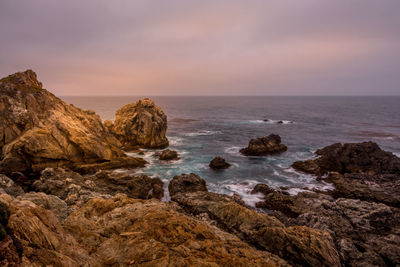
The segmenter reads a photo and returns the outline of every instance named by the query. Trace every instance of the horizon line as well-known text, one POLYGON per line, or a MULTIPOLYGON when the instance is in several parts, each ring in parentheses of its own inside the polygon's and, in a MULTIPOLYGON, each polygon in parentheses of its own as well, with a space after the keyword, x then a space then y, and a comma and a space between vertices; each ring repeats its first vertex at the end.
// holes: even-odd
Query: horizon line
POLYGON ((390 95, 392 94, 384 95, 378 95, 373 94, 369 95, 56 95, 59 97, 400 97, 400 94, 396 95, 390 95))

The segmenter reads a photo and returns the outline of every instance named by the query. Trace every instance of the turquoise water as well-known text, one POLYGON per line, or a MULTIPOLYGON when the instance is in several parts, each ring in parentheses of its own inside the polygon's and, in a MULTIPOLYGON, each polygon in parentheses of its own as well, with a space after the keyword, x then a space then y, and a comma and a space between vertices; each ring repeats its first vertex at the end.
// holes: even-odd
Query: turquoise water
MULTIPOLYGON (((243 196, 248 204, 253 204, 260 197, 248 194, 254 185, 261 182, 277 188, 283 186, 289 187, 291 193, 314 188, 325 190, 332 187, 328 184, 316 181, 314 177, 296 172, 290 166, 294 161, 307 159, 313 157, 313 152, 317 149, 336 142, 356 142, 372 140, 376 142, 384 149, 400 155, 400 97, 152 97, 156 104, 162 107, 168 117, 168 128, 167 135, 170 141, 170 148, 178 151, 181 159, 174 162, 161 162, 154 157, 155 150, 146 150, 144 158, 151 163, 145 168, 135 172, 143 173, 160 178, 167 182, 175 175, 193 172, 205 179, 211 191, 229 194, 236 192, 243 196), (272 133, 279 134, 282 138, 282 142, 288 146, 288 151, 280 155, 264 157, 245 157, 238 152, 240 148, 245 147, 251 138, 268 135, 272 133), (221 171, 210 170, 208 164, 218 154, 232 164, 231 168, 221 171)), ((95 110, 103 119, 114 119, 115 111, 123 105, 135 101, 141 97, 63 97, 64 100, 82 108, 95 110)))

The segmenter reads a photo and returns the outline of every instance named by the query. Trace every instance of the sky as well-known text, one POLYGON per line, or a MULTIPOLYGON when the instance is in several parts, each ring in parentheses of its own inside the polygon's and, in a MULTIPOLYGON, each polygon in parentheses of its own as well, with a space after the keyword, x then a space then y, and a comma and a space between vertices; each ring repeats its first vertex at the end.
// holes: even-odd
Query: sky
POLYGON ((0 77, 32 68, 48 90, 59 96, 80 95, 137 95, 141 96, 174 95, 400 95, 400 0, 197 0, 70 0, 66 1, 44 0, 0 0, 0 77))

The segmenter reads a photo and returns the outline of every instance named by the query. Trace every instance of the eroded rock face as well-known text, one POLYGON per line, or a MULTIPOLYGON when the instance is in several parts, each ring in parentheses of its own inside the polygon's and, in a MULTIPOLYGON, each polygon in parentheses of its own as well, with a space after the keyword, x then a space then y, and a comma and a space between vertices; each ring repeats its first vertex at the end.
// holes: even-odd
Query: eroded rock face
POLYGON ((2 174, 0 174, 0 194, 5 193, 3 194, 8 194, 15 197, 24 193, 23 189, 13 181, 13 180, 2 174))
POLYGON ((99 116, 92 111, 86 111, 67 104, 43 88, 41 83, 37 80, 36 75, 32 70, 14 74, 0 80, 0 148, 2 152, 0 170, 7 175, 17 171, 29 175, 33 173, 37 174, 46 167, 58 166, 75 167, 82 164, 105 163, 125 156, 124 152, 118 147, 122 146, 117 139, 105 129, 99 116))
POLYGON ((156 198, 161 199, 163 196, 163 182, 158 178, 151 178, 145 175, 136 176, 132 176, 125 174, 120 174, 113 172, 109 172, 103 171, 99 172, 94 175, 81 175, 72 171, 61 169, 48 168, 43 171, 40 179, 34 182, 33 189, 57 196, 66 202, 73 209, 80 207, 90 199, 95 198, 103 198, 107 199, 119 193, 124 193, 133 198, 145 199, 156 198))
POLYGON ((213 169, 225 169, 230 167, 231 165, 223 158, 219 156, 217 156, 209 163, 209 167, 213 169))
POLYGON ((233 233, 246 242, 267 251, 275 254, 286 260, 293 265, 304 266, 341 266, 339 255, 336 250, 330 235, 326 232, 312 229, 302 226, 285 227, 281 222, 274 217, 254 211, 236 203, 230 197, 208 192, 199 191, 190 193, 179 193, 171 196, 172 200, 177 202, 181 206, 188 212, 194 215, 198 215, 204 213, 217 222, 218 227, 229 232, 233 233))
POLYGON ((146 98, 140 100, 135 103, 128 104, 119 109, 116 113, 116 119, 111 127, 114 134, 123 145, 125 149, 130 150, 138 147, 155 148, 162 148, 167 147, 169 143, 166 137, 167 125, 167 117, 160 107, 156 106, 152 100, 146 98))
POLYGON ((170 182, 168 186, 169 193, 171 197, 176 194, 179 193, 191 192, 202 191, 208 191, 207 189, 205 180, 201 178, 197 175, 193 173, 189 174, 183 174, 175 176, 173 178, 170 182))
POLYGON ((230 234, 224 232, 203 222, 198 221, 175 211, 169 204, 153 200, 146 201, 130 199, 120 195, 108 200, 98 199, 91 199, 85 206, 71 214, 65 222, 65 228, 81 243, 86 245, 88 250, 98 257, 104 265, 169 266, 252 266, 282 266, 288 264, 278 257, 267 252, 257 250, 230 234))
MULTIPOLYGON (((269 191, 257 191, 265 194, 265 200, 257 206, 266 209, 288 225, 302 225, 329 232, 335 242, 336 247, 342 258, 343 263, 347 266, 395 266, 400 263, 400 224, 399 222, 400 210, 380 203, 369 202, 353 199, 340 198, 336 199, 331 196, 320 193, 300 193, 296 196, 285 195, 272 189, 269 191)), ((258 185, 258 189, 266 187, 258 185)))
POLYGON ((271 135, 259 138, 253 139, 252 138, 249 142, 248 147, 241 149, 240 152, 241 153, 247 156, 263 156, 281 153, 287 150, 287 147, 283 144, 281 144, 281 140, 280 136, 275 134, 271 134, 271 135))
POLYGON ((168 149, 167 149, 163 151, 162 151, 159 157, 160 160, 168 161, 171 160, 175 160, 179 159, 178 153, 176 151, 168 149))

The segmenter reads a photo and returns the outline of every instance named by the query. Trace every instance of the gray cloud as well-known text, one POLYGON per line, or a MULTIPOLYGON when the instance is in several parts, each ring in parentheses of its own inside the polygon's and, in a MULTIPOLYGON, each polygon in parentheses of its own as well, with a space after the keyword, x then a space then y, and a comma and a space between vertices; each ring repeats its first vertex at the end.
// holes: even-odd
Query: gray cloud
POLYGON ((5 76, 16 71, 32 68, 36 71, 46 87, 58 95, 276 95, 340 95, 400 94, 400 15, 400 0, 339 0, 335 1, 319 0, 291 1, 287 0, 253 1, 186 1, 182 0, 134 1, 123 0, 105 1, 1 0, 0 5, 0 75, 5 76))

